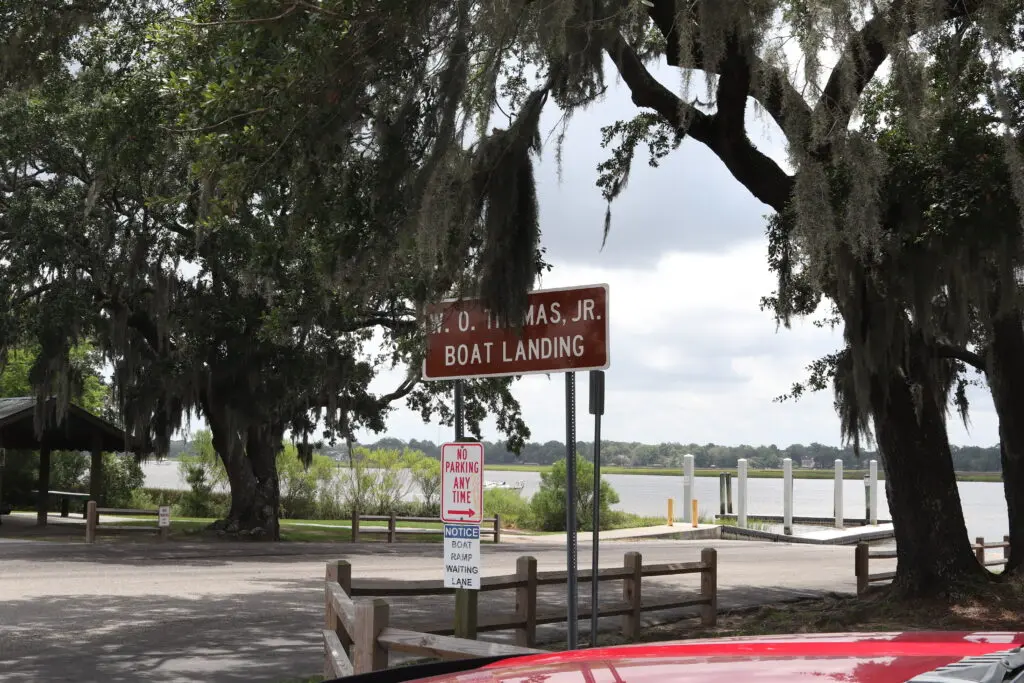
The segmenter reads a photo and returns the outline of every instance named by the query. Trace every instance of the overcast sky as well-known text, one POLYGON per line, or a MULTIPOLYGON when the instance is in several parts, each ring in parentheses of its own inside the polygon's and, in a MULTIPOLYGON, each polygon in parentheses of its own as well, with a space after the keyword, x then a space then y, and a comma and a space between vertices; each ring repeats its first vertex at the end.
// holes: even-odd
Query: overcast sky
MULTIPOLYGON (((637 113, 624 86, 614 85, 603 102, 573 116, 564 146, 561 181, 556 167, 554 135, 546 146, 538 174, 543 240, 554 268, 539 285, 544 288, 604 283, 610 285, 610 357, 603 434, 607 440, 758 445, 804 443, 840 444, 839 429, 830 391, 780 404, 772 400, 802 378, 809 362, 839 347, 839 333, 797 321, 790 330, 777 329, 770 313, 759 310, 760 298, 774 291, 773 275, 767 270, 764 225, 768 208, 750 196, 716 157, 697 142, 687 141, 655 170, 648 167, 645 147, 638 154, 628 188, 613 207, 612 229, 603 252, 601 246, 605 205, 595 184, 597 164, 609 154, 600 148, 600 127, 637 113)), ((564 381, 562 375, 524 377, 514 388, 535 441, 564 440, 564 381)), ((987 392, 974 389, 971 429, 950 418, 951 443, 989 446, 998 442, 996 419, 987 392)), ((386 435, 440 441, 451 439, 451 428, 423 423, 419 416, 403 408, 391 414, 386 435)), ((773 123, 756 120, 750 110, 748 128, 753 142, 780 162, 784 159, 782 140, 773 123)), ((587 374, 577 374, 579 439, 592 440, 593 425, 587 410, 587 374)), ((398 384, 403 372, 383 374, 373 387, 384 391, 398 384)), ((484 438, 499 438, 493 423, 488 423, 484 438)), ((545 130, 554 129, 557 117, 549 111, 545 130)), ((363 440, 376 440, 375 434, 361 434, 363 440)))

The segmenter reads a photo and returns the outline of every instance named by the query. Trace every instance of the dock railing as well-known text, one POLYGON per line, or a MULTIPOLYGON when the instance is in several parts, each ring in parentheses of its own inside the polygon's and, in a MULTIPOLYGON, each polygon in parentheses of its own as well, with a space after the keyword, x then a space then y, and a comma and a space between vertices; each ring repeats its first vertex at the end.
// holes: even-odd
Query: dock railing
MULTIPOLYGON (((888 571, 870 574, 870 561, 877 559, 897 559, 897 549, 882 549, 872 548, 868 543, 860 543, 856 546, 855 555, 855 573, 858 596, 865 595, 873 584, 891 582, 895 575, 896 571, 888 571)), ((986 543, 984 537, 977 537, 972 547, 978 561, 983 567, 989 567, 1003 565, 1008 561, 1010 545, 1008 536, 1004 536, 1002 542, 992 542, 986 543), (1001 557, 986 554, 986 550, 1002 549, 1001 557)))
MULTIPOLYGON (((538 572, 536 558, 529 556, 518 557, 516 574, 482 578, 480 591, 445 588, 441 581, 378 582, 365 580, 353 585, 351 565, 342 559, 327 564, 325 591, 325 674, 333 677, 378 670, 387 667, 387 651, 391 650, 444 658, 453 658, 534 652, 537 625, 566 622, 565 610, 543 610, 538 608, 538 587, 566 584, 566 571, 538 572), (418 596, 454 594, 455 614, 451 627, 444 626, 421 633, 388 628, 389 603, 380 597, 373 600, 353 602, 352 598, 360 596, 418 596), (516 590, 515 613, 481 619, 478 613, 479 596, 495 590, 516 590), (513 630, 516 634, 516 647, 476 641, 479 632, 513 630)), ((717 552, 712 548, 704 548, 699 561, 650 565, 643 565, 641 553, 626 552, 622 567, 599 569, 598 581, 622 581, 622 601, 600 607, 600 616, 621 616, 622 635, 631 641, 639 636, 642 614, 650 611, 699 607, 702 626, 714 626, 717 621, 717 552), (645 604, 642 599, 642 579, 677 575, 700 574, 699 596, 645 604)), ((591 581, 591 570, 582 570, 577 574, 580 582, 591 581)), ((579 620, 590 618, 590 607, 579 610, 579 620)))

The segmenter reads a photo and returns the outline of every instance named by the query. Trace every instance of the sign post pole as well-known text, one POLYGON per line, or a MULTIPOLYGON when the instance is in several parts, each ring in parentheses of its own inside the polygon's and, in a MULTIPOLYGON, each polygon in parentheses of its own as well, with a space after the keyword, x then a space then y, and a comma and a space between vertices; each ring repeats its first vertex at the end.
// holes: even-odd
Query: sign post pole
POLYGON ((575 386, 575 373, 569 370, 565 373, 566 443, 567 505, 566 513, 567 543, 567 646, 569 650, 577 649, 578 622, 577 546, 576 481, 575 386))
POLYGON ((604 372, 599 370, 590 371, 589 392, 589 411, 594 417, 594 445, 593 465, 594 469, 592 531, 592 567, 591 590, 591 647, 596 647, 598 643, 599 597, 599 540, 601 497, 600 455, 601 443, 601 420, 604 410, 604 372))
POLYGON ((454 383, 454 438, 456 442, 460 442, 464 440, 464 408, 463 381, 457 378, 454 383))

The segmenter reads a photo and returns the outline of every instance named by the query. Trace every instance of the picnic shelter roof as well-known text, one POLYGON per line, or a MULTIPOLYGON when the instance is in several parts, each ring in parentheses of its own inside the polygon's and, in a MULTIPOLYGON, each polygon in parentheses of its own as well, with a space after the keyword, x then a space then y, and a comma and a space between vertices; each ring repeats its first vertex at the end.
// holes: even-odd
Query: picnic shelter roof
POLYGON ((0 398, 0 446, 8 449, 27 450, 40 450, 44 442, 51 450, 78 451, 91 451, 97 442, 103 452, 133 452, 141 454, 150 450, 135 443, 118 427, 76 405, 68 405, 62 420, 57 420, 56 401, 50 398, 42 409, 49 412, 48 419, 43 421, 46 426, 41 435, 36 432, 35 423, 37 399, 33 397, 0 398))

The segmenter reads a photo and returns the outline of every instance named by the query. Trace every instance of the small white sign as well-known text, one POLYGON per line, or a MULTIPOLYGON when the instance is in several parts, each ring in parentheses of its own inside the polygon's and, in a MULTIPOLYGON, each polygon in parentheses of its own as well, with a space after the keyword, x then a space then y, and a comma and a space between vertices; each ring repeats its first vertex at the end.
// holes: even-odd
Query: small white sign
POLYGON ((160 528, 169 527, 170 525, 170 506, 160 506, 158 509, 158 525, 160 528))
POLYGON ((480 529, 479 525, 454 524, 444 524, 444 587, 480 590, 481 557, 480 550, 480 529))
POLYGON ((481 443, 447 443, 442 445, 441 454, 442 475, 441 480, 441 520, 446 523, 479 524, 482 520, 483 490, 484 449, 481 443))

